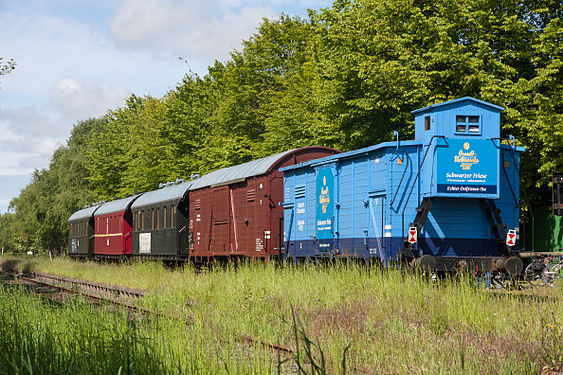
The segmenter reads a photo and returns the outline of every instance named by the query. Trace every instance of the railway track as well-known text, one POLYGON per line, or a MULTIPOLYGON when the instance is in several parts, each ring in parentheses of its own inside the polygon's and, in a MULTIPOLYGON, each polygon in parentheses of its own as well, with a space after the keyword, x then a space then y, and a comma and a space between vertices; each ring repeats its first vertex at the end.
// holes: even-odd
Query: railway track
POLYGON ((34 273, 25 277, 29 280, 42 283, 46 285, 59 286, 64 286, 72 290, 78 289, 82 292, 91 295, 101 296, 110 299, 126 299, 130 300, 145 297, 146 292, 142 290, 129 288, 107 284, 100 283, 76 279, 53 275, 38 273, 34 273))
MULTIPOLYGON (((130 301, 145 297, 146 291, 129 288, 58 276, 38 273, 34 273, 27 275, 11 274, 3 273, 3 275, 15 280, 20 280, 27 283, 49 288, 57 292, 57 298, 50 296, 42 296, 60 303, 64 298, 60 295, 79 295, 99 304, 107 304, 126 309, 142 317, 165 317, 177 320, 183 319, 176 315, 157 312, 137 306, 130 301)), ((268 348, 284 355, 293 355, 293 349, 278 344, 272 343, 246 335, 240 335, 237 340, 241 342, 246 342, 268 348)))

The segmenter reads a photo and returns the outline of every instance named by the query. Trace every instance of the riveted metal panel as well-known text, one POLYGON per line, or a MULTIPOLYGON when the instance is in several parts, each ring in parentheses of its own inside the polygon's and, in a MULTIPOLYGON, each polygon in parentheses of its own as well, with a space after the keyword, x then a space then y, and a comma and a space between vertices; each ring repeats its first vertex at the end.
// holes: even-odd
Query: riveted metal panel
POLYGON ((278 168, 334 154, 337 150, 321 147, 307 147, 282 153, 266 158, 255 164, 237 166, 234 171, 223 171, 215 176, 229 176, 211 180, 204 175, 201 179, 206 179, 205 187, 200 188, 201 184, 194 184, 189 192, 190 208, 190 236, 193 240, 189 255, 197 260, 204 260, 216 257, 230 257, 243 256, 267 258, 280 255, 283 245, 283 209, 281 205, 283 198, 283 175, 278 168), (223 180, 227 182, 224 185, 218 182, 223 180))

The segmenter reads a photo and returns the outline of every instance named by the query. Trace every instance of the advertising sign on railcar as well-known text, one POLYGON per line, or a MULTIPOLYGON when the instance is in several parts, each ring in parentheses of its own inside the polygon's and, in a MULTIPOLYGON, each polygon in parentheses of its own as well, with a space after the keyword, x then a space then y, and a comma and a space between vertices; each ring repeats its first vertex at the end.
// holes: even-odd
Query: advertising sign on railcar
POLYGON ((316 237, 321 240, 324 239, 333 239, 334 204, 335 197, 334 192, 334 176, 332 168, 325 168, 318 171, 316 181, 316 237))
POLYGON ((142 254, 150 254, 151 252, 151 233, 140 233, 139 236, 139 253, 142 254))
POLYGON ((493 141, 480 139, 448 139, 445 147, 438 146, 436 150, 437 160, 437 195, 465 197, 497 198, 499 191, 499 148, 493 141))

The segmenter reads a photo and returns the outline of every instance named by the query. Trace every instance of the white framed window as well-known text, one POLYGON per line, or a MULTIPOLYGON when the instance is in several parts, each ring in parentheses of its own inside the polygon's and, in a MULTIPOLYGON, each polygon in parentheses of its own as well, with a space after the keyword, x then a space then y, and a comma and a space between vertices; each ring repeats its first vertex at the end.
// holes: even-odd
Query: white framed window
POLYGON ((477 135, 481 135, 482 130, 481 127, 482 126, 481 121, 481 116, 477 115, 456 115, 455 133, 458 134, 477 135))

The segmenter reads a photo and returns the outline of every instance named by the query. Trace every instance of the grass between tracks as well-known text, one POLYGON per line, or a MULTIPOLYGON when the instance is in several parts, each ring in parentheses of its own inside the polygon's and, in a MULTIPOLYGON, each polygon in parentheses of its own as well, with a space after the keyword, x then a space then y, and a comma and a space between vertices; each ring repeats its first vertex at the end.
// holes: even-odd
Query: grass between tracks
MULTIPOLYGON (((384 374, 453 374, 539 374, 545 366, 557 370, 563 365, 563 292, 559 289, 538 289, 540 294, 549 293, 553 298, 533 298, 511 294, 494 294, 477 287, 471 277, 431 284, 418 275, 392 270, 367 269, 353 265, 326 267, 277 267, 272 264, 248 264, 237 267, 227 266, 196 272, 191 266, 178 271, 167 269, 159 263, 103 264, 57 259, 53 261, 37 259, 19 266, 38 271, 144 289, 150 293, 138 304, 150 309, 179 316, 180 320, 161 319, 137 322, 126 314, 114 314, 78 303, 61 307, 39 302, 37 298, 18 291, 0 291, 0 335, 2 348, 34 348, 12 354, 5 350, 0 356, 0 366, 11 363, 5 358, 15 358, 13 365, 29 366, 38 356, 38 369, 48 365, 40 349, 45 342, 54 341, 48 356, 69 363, 63 369, 81 369, 75 373, 114 373, 130 369, 132 373, 277 373, 278 356, 265 349, 240 339, 247 336, 301 350, 300 362, 308 373, 316 373, 311 360, 320 365, 324 358, 326 373, 341 373, 344 357, 346 373, 384 374), (311 344, 312 356, 302 355, 307 343, 311 344)), ((288 361, 284 371, 290 370, 288 361)))

